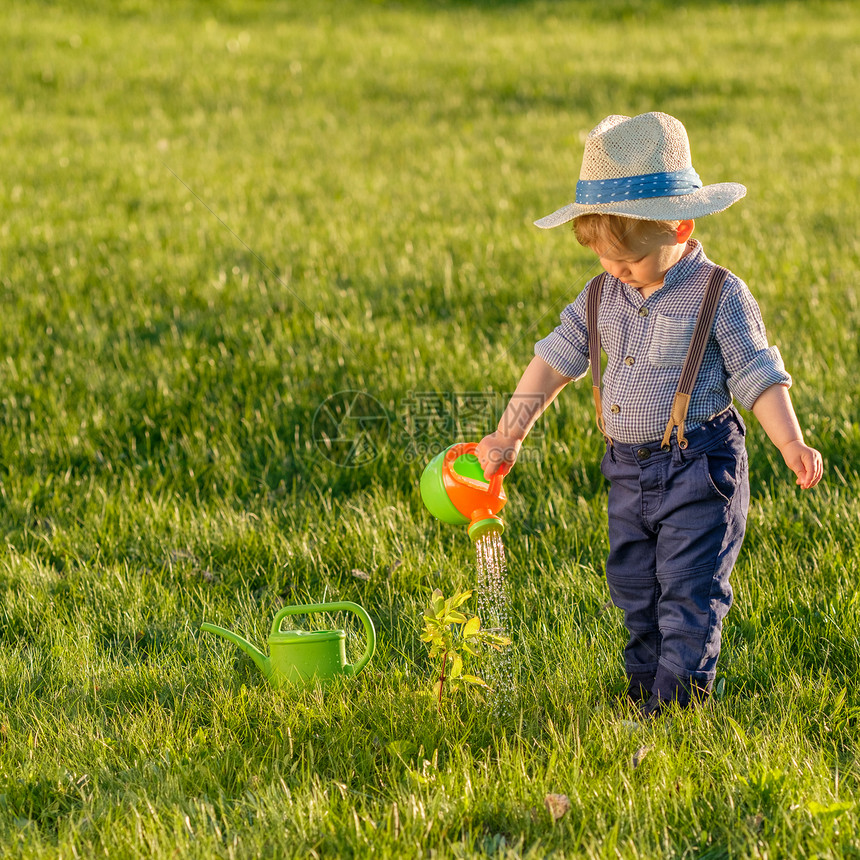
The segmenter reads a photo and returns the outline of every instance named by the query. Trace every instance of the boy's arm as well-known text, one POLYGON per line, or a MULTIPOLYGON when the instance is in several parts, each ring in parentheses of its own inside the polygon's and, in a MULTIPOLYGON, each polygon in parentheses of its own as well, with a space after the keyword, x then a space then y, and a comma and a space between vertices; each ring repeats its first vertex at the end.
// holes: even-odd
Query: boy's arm
POLYGON ((476 452, 487 480, 501 468, 506 474, 515 461, 523 441, 534 424, 571 378, 561 374, 536 355, 526 369, 500 420, 497 430, 483 438, 478 444, 476 452))
POLYGON ((787 387, 780 384, 769 386, 755 401, 751 409, 773 444, 780 450, 787 465, 797 476, 797 484, 804 489, 809 489, 819 482, 823 473, 823 464, 821 454, 804 443, 802 431, 795 415, 787 387))

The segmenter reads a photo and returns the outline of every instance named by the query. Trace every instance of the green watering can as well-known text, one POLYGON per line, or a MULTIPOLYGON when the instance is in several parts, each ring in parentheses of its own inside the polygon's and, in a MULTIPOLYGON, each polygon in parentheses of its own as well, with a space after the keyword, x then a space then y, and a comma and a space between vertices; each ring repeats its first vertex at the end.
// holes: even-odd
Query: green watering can
POLYGON ((293 685, 307 685, 315 680, 327 681, 339 676, 352 677, 361 672, 371 659, 376 647, 376 635, 372 619, 360 605, 350 602, 290 606, 282 609, 275 615, 268 640, 270 656, 266 657, 262 652, 241 636, 218 626, 205 622, 201 624, 201 630, 217 634, 231 641, 247 653, 274 688, 283 689, 293 685), (364 627, 366 646, 362 657, 354 664, 347 664, 345 652, 345 630, 309 631, 294 630, 280 631, 281 622, 287 615, 348 611, 358 616, 364 627))

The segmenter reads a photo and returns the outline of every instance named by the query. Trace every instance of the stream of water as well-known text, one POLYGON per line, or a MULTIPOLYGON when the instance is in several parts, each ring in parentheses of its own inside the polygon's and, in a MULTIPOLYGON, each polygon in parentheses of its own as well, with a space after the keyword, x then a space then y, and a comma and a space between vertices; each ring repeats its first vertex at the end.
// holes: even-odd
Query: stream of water
MULTIPOLYGON (((497 532, 489 532, 476 540, 476 557, 478 592, 478 612, 483 628, 493 633, 511 637, 510 607, 507 584, 507 564, 501 535, 497 532)), ((491 688, 490 701, 493 712, 497 718, 505 721, 513 717, 516 707, 517 692, 512 659, 513 643, 497 651, 488 648, 485 665, 484 679, 491 688)))

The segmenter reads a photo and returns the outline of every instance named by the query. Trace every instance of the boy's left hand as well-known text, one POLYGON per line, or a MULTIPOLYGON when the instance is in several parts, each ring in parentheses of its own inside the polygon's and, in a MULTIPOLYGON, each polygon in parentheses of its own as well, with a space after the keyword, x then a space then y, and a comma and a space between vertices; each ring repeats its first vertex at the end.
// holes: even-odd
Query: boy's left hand
POLYGON ((787 465, 797 476, 797 484, 803 489, 809 489, 815 486, 820 480, 823 474, 823 461, 820 452, 800 441, 796 440, 785 445, 781 450, 782 454, 787 465))

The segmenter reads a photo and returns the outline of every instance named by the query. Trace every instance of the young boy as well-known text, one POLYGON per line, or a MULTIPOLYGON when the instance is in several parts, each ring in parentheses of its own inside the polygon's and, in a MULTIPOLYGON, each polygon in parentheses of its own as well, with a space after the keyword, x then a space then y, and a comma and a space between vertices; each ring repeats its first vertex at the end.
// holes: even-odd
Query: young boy
MULTIPOLYGON (((791 383, 777 347, 769 347, 757 304, 742 280, 709 262, 699 242, 691 238, 696 218, 722 211, 745 195, 746 188, 733 182, 704 186, 692 166, 686 130, 678 120, 659 112, 632 117, 608 116, 588 135, 575 202, 534 223, 547 229, 573 220, 577 241, 595 251, 604 270, 593 332, 608 357, 603 388, 595 376, 595 400, 607 446, 601 469, 610 483, 608 507, 609 545, 606 573, 612 601, 623 610, 629 638, 624 651, 629 696, 646 716, 654 716, 670 700, 687 707, 705 699, 711 690, 720 649, 722 622, 733 600, 729 577, 743 541, 749 500, 745 428, 732 399, 753 412, 804 490, 813 487, 823 475, 821 454, 805 444, 787 391, 791 383), (714 271, 726 277, 709 290, 717 301, 713 322, 694 336, 696 322, 714 271), (705 344, 698 372, 683 368, 692 337, 705 344), (692 391, 679 395, 682 370, 694 373, 692 391)), ((481 440, 476 451, 487 477, 512 465, 530 428, 566 384, 585 375, 589 365, 588 294, 592 281, 562 313, 559 327, 535 345, 535 353, 495 431, 481 440)))

